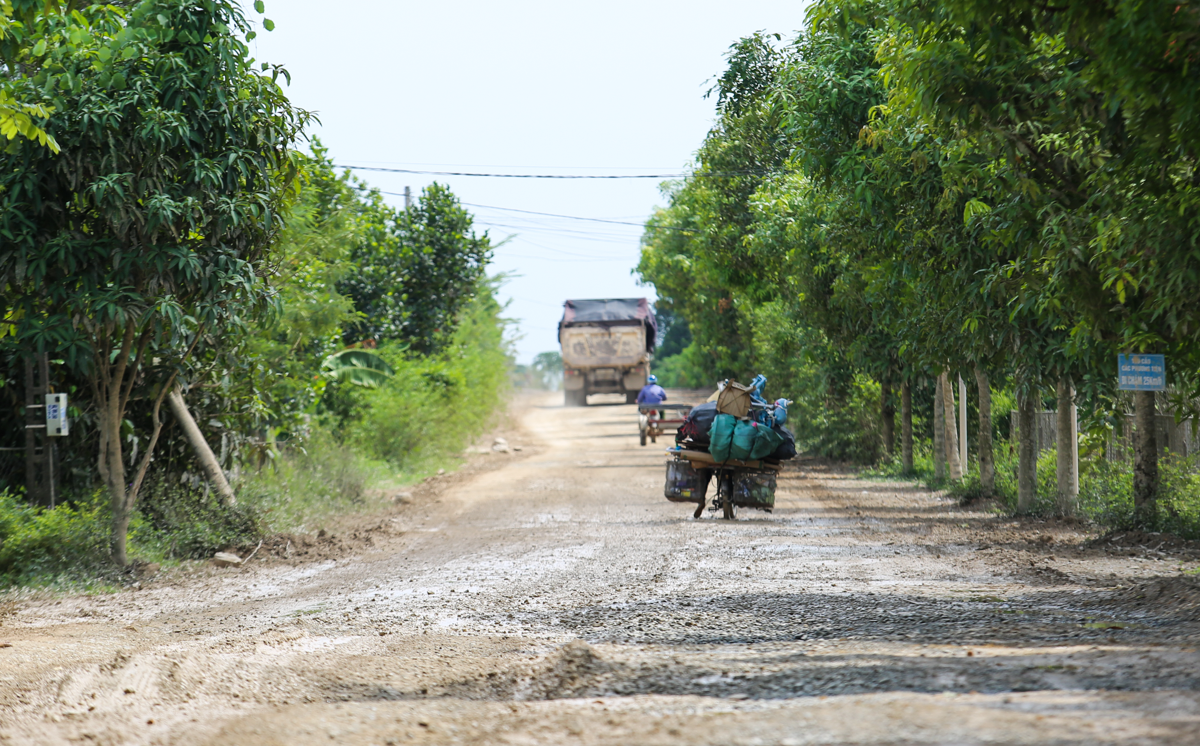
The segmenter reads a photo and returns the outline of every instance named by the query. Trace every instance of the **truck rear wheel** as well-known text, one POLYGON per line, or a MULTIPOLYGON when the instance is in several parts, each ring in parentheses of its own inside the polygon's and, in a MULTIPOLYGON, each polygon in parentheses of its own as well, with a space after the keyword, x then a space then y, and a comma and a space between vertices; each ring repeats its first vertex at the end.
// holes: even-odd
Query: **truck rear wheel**
POLYGON ((580 389, 576 390, 564 389, 564 405, 568 407, 586 406, 587 403, 586 398, 587 394, 586 389, 580 389))
POLYGON ((625 394, 627 404, 633 404, 637 403, 638 392, 628 392, 628 390, 625 394))

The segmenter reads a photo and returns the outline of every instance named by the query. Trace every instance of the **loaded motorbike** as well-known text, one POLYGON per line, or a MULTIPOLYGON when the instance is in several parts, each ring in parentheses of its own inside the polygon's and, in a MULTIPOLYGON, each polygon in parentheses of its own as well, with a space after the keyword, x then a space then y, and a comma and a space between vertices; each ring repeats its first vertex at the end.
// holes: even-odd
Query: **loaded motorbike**
POLYGON ((719 510, 724 519, 735 520, 738 508, 751 508, 768 512, 773 511, 780 462, 796 455, 794 438, 785 426, 789 401, 781 398, 770 404, 761 396, 766 378, 758 375, 749 387, 728 381, 724 382, 715 401, 692 408, 676 435, 676 447, 667 450, 665 497, 672 502, 697 503, 693 518, 702 517, 711 490, 714 494, 709 510, 719 510))

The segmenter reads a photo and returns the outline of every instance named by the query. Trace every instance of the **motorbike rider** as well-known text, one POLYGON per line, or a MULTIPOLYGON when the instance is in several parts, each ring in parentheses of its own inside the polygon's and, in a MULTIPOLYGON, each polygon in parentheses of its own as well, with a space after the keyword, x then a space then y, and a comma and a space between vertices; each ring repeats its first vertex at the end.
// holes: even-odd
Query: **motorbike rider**
POLYGON ((636 400, 639 405, 646 404, 657 404, 667 400, 667 395, 664 389, 658 385, 656 375, 649 375, 647 378, 647 383, 640 391, 636 400))

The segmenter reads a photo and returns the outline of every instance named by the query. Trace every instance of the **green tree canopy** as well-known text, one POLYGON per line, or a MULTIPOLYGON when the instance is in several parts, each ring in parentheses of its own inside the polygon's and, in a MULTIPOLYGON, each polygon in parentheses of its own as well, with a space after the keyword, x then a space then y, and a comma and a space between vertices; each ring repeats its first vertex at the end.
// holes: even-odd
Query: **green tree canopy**
POLYGON ((127 524, 155 442, 153 437, 131 480, 127 477, 121 430, 131 395, 150 396, 158 406, 175 380, 178 364, 191 352, 270 309, 274 297, 264 278, 270 245, 282 227, 280 209, 295 168, 290 149, 309 116, 291 106, 277 83, 278 69, 256 67, 242 38, 250 30, 237 4, 224 0, 144 0, 127 5, 93 4, 68 12, 48 8, 31 22, 37 27, 22 39, 34 42, 21 73, 37 103, 54 109, 47 125, 62 151, 57 153, 31 142, 14 140, 0 157, 0 226, 6 238, 0 249, 0 276, 9 318, 18 318, 16 341, 26 349, 52 350, 89 377, 98 408, 100 440, 99 468, 111 496, 114 518, 113 556, 124 565, 127 524))

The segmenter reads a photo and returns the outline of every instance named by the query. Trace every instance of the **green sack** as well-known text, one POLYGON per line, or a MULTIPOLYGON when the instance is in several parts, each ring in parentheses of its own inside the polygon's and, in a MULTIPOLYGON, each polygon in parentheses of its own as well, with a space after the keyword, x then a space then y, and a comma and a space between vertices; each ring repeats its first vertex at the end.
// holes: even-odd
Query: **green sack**
POLYGON ((729 456, 734 459, 743 460, 748 460, 753 449, 758 428, 756 423, 739 420, 735 427, 729 456))
POLYGON ((757 460, 765 458, 769 456, 783 443, 784 437, 773 429, 762 425, 756 428, 756 436, 750 456, 750 460, 757 460))
POLYGON ((709 430, 710 445, 708 450, 716 462, 723 462, 728 460, 733 442, 734 433, 737 422, 736 418, 728 414, 717 414, 709 430))

